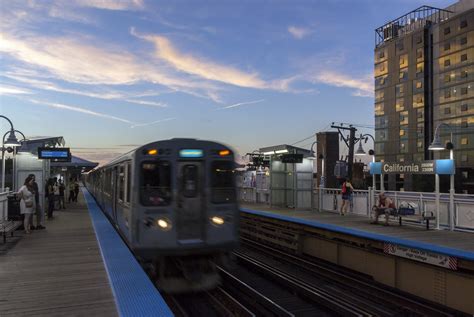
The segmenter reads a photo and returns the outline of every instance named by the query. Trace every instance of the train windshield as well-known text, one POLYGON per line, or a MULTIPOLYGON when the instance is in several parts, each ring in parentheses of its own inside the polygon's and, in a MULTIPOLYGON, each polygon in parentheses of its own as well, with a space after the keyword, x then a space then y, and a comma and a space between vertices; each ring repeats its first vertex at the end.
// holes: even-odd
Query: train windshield
POLYGON ((235 201, 234 174, 232 161, 213 161, 211 169, 211 201, 214 203, 234 203, 235 201))
POLYGON ((171 200, 171 166, 169 162, 163 161, 156 161, 152 162, 145 162, 141 164, 140 197, 142 205, 147 206, 165 206, 170 204, 171 200))

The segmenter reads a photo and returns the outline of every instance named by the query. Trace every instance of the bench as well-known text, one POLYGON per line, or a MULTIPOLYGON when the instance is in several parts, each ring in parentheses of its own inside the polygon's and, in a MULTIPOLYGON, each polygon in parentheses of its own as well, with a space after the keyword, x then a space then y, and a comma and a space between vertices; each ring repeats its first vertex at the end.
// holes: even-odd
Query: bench
MULTIPOLYGON (((415 216, 415 209, 407 207, 400 207, 393 213, 391 213, 391 215, 399 218, 399 224, 401 227, 402 223, 402 217, 413 216, 415 216)), ((429 221, 431 220, 435 220, 436 218, 433 213, 434 212, 423 212, 421 215, 420 219, 424 221, 426 221, 426 230, 429 230, 429 221)))
POLYGON ((0 223, 0 233, 2 234, 3 238, 3 243, 6 243, 6 238, 8 233, 11 233, 12 238, 13 236, 13 234, 16 229, 21 226, 22 222, 20 221, 3 221, 1 222, 0 223))

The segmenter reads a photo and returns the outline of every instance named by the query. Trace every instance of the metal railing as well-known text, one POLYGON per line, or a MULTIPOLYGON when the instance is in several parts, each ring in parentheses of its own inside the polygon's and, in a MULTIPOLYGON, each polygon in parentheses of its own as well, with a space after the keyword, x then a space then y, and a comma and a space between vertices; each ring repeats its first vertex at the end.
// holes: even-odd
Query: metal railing
MULTIPOLYGON (((406 217, 405 221, 415 225, 424 225, 421 218, 422 213, 430 214, 431 212, 436 215, 436 194, 424 192, 406 192, 384 191, 388 197, 392 198, 397 206, 400 206, 403 202, 408 203, 415 208, 415 215, 420 217, 406 217)), ((454 194, 454 230, 474 232, 474 195, 464 194, 454 194)), ((342 201, 341 189, 329 188, 315 188, 312 203, 313 209, 318 211, 339 212, 342 201)), ((372 206, 376 204, 376 197, 380 191, 373 191, 370 187, 369 190, 354 190, 350 206, 349 213, 367 217, 371 217, 371 212, 372 206)), ((440 196, 440 204, 439 223, 441 228, 449 228, 449 193, 442 193, 440 196)), ((243 203, 251 203, 256 204, 264 202, 258 201, 255 188, 241 188, 239 191, 239 200, 243 203)))
POLYGON ((7 187, 5 192, 0 192, 0 223, 6 222, 8 217, 8 195, 10 194, 9 187, 8 189, 7 187))

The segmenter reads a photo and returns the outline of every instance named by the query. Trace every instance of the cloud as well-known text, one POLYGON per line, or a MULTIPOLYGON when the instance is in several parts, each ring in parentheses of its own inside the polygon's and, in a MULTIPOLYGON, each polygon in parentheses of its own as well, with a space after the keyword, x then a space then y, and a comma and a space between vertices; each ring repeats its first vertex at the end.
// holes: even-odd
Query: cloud
POLYGON ((327 71, 322 71, 317 74, 313 76, 311 80, 316 83, 322 83, 328 85, 339 87, 350 88, 355 90, 352 96, 365 97, 373 97, 374 93, 373 79, 371 75, 368 75, 362 78, 355 78, 348 75, 339 73, 334 71, 326 70, 327 71))
POLYGON ((198 76, 202 78, 242 87, 264 89, 269 88, 265 81, 259 78, 258 73, 247 73, 236 68, 220 64, 206 59, 206 58, 194 56, 190 54, 179 52, 174 46, 166 37, 157 35, 140 35, 133 28, 131 33, 136 36, 154 44, 156 50, 155 55, 157 58, 166 62, 177 70, 189 74, 198 76))
POLYGON ((73 2, 77 6, 83 7, 87 7, 99 9, 124 11, 127 10, 143 10, 145 7, 143 0, 117 0, 119 1, 113 0, 77 0, 73 2))
POLYGON ((30 94, 34 93, 29 90, 22 88, 6 85, 1 85, 0 88, 0 95, 15 95, 30 94))
POLYGON ((149 101, 139 100, 126 99, 125 101, 132 103, 149 106, 161 108, 168 107, 167 103, 149 101))
POLYGON ((293 26, 289 26, 288 28, 288 32, 295 38, 300 40, 313 32, 309 29, 300 27, 293 26))
POLYGON ((151 122, 147 123, 133 124, 131 127, 131 128, 147 126, 168 121, 176 120, 178 118, 171 117, 173 118, 169 118, 158 120, 151 122))
POLYGON ((227 109, 238 107, 244 105, 254 104, 263 102, 266 100, 262 99, 261 100, 257 100, 253 101, 245 102, 238 103, 231 105, 218 109, 218 110, 222 110, 227 109))

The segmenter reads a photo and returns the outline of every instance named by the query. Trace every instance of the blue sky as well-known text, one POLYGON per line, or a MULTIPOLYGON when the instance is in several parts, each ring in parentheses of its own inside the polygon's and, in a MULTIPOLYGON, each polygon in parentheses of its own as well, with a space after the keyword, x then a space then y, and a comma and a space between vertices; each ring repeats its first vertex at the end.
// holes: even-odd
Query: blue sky
MULTIPOLYGON (((151 141, 176 137, 191 137, 216 140, 230 145, 241 155, 261 147, 285 143, 292 144, 320 131, 328 130, 332 121, 357 124, 361 133, 373 133, 369 127, 374 125, 373 102, 373 53, 375 28, 422 5, 444 8, 455 1, 382 0, 282 1, 177 1, 127 0, 0 1, 0 113, 12 119, 16 128, 30 136, 63 136, 75 155, 102 163, 134 147, 151 141)), ((312 139, 294 145, 309 148, 312 139)), ((3 119, 0 123, 3 132, 8 128, 3 119)))

